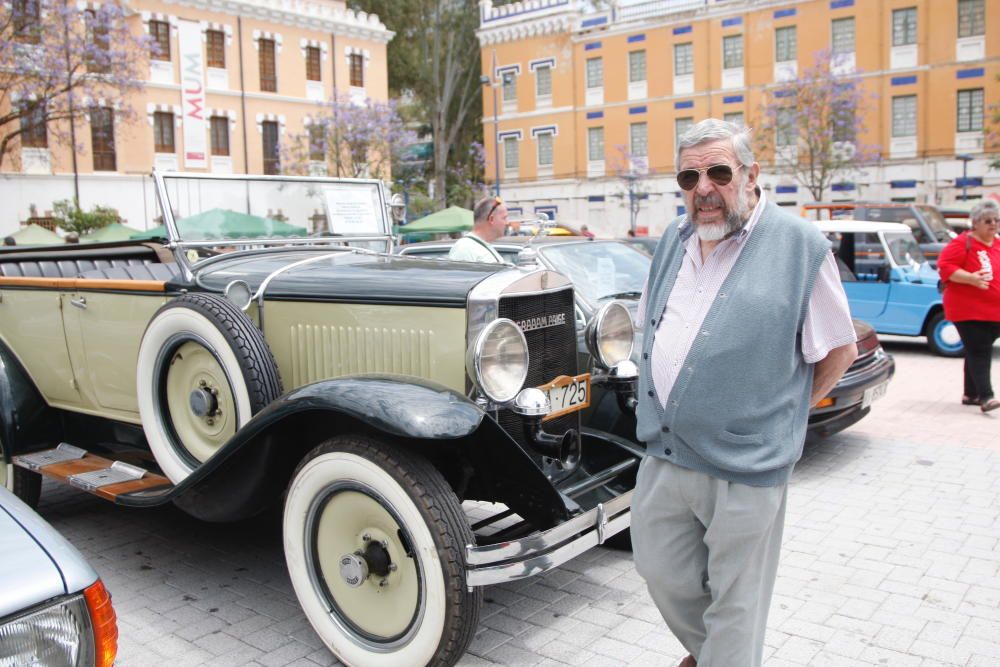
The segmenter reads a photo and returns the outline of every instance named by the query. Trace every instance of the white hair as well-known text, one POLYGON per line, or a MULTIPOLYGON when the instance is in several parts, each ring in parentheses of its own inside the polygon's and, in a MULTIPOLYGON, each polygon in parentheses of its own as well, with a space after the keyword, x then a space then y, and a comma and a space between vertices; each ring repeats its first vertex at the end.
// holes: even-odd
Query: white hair
POLYGON ((969 214, 969 218, 971 222, 977 222, 982 218, 991 213, 1000 216, 1000 206, 995 201, 989 200, 983 200, 972 207, 969 214))
POLYGON ((683 133, 678 139, 676 155, 676 164, 679 168, 682 151, 710 141, 729 139, 739 162, 749 169, 755 161, 750 139, 751 129, 747 127, 713 118, 709 118, 695 124, 683 133))

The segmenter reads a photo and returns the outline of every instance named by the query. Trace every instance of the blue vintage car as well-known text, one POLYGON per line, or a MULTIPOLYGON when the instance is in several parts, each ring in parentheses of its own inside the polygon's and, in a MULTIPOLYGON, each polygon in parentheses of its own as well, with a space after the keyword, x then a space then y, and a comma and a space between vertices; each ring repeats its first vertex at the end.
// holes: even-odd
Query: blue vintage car
POLYGON ((869 322, 878 333, 913 336, 926 336, 929 349, 939 355, 953 357, 962 356, 964 349, 955 326, 944 317, 941 295, 937 288, 938 272, 930 266, 908 227, 904 224, 855 220, 830 220, 816 223, 832 243, 841 271, 841 277, 849 302, 852 316, 869 322))

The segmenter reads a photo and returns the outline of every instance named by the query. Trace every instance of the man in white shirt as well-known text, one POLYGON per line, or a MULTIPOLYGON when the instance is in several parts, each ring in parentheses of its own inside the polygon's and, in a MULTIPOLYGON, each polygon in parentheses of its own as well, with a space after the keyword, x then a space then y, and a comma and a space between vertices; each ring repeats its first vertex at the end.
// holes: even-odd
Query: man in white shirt
POLYGON ((504 263, 503 257, 491 246, 492 242, 503 235, 506 229, 508 213, 507 208, 499 196, 490 196, 479 201, 474 208, 474 226, 472 231, 454 244, 448 255, 449 260, 494 263, 504 263))

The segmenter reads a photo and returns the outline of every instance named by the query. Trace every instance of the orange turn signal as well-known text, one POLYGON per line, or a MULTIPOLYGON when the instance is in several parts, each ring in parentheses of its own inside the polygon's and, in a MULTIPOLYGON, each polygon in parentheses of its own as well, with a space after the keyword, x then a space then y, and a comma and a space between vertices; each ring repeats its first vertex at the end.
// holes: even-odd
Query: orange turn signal
POLYGON ((817 403, 814 407, 819 408, 831 407, 831 406, 835 405, 835 399, 830 397, 826 397, 817 403))
POLYGON ((112 667, 116 658, 118 633, 116 614, 112 605, 111 596, 99 578, 95 583, 85 589, 84 595, 90 614, 94 632, 95 652, 95 667, 112 667))

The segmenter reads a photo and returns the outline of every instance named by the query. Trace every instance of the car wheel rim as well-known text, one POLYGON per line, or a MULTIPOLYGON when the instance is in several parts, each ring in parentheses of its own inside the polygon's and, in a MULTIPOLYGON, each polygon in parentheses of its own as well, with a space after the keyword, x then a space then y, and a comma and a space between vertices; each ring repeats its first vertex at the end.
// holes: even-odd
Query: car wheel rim
POLYGON ((235 434, 238 421, 235 401, 229 379, 218 357, 200 340, 184 338, 176 341, 161 358, 162 369, 158 376, 162 378, 161 400, 166 418, 162 423, 170 425, 175 448, 181 456, 196 465, 209 459, 235 434))
POLYGON ((406 643, 418 627, 424 604, 420 563, 414 556, 411 537, 388 502, 372 489, 353 483, 340 483, 331 486, 312 503, 307 521, 306 552, 312 562, 309 567, 317 595, 322 599, 333 621, 357 644, 373 650, 388 650, 406 643))
POLYGON ((948 321, 942 321, 937 326, 935 330, 935 335, 938 345, 942 348, 949 351, 957 351, 961 349, 963 344, 957 329, 954 324, 948 321))

